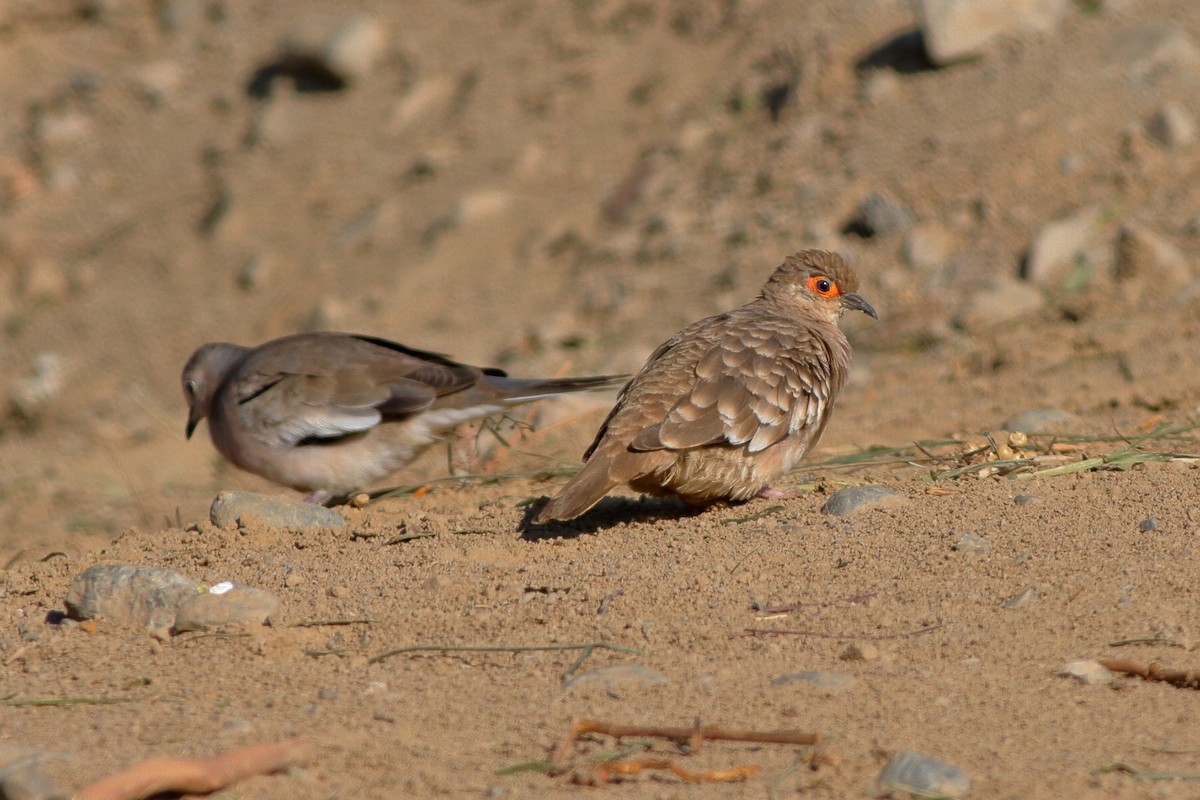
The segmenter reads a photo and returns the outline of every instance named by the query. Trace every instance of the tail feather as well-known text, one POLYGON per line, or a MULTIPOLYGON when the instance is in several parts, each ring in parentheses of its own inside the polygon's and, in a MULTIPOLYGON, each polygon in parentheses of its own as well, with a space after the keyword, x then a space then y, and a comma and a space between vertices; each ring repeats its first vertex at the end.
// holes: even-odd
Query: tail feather
POLYGON ((610 375, 553 379, 531 379, 489 375, 483 377, 483 383, 504 396, 508 402, 524 402, 535 399, 566 393, 618 388, 624 385, 629 379, 629 375, 610 375))
POLYGON ((545 505, 534 519, 535 524, 574 519, 591 508, 610 491, 618 486, 620 482, 612 477, 606 459, 594 458, 585 464, 582 470, 570 481, 545 505))

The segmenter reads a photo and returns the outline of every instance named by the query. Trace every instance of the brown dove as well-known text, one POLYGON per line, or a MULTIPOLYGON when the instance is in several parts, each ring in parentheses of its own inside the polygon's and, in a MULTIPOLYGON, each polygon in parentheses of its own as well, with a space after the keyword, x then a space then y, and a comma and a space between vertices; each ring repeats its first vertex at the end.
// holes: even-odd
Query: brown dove
POLYGON ((515 405, 563 393, 619 386, 628 376, 602 376, 543 380, 509 378, 502 370, 470 366, 383 339, 353 334, 313 333, 288 336, 252 348, 226 343, 206 343, 191 356, 182 373, 183 389, 189 408, 186 432, 189 439, 200 421, 207 418, 210 436, 216 449, 235 466, 311 495, 306 499, 324 503, 367 487, 398 470, 463 422, 497 414, 515 405))
POLYGON ((807 249, 789 257, 771 275, 757 298, 737 309, 695 322, 658 347, 623 390, 584 456, 584 466, 536 516, 535 523, 576 518, 618 485, 654 495, 677 495, 690 505, 702 506, 716 501, 788 496, 770 487, 770 482, 792 469, 822 435, 847 374, 852 349, 837 323, 848 308, 879 318, 873 308, 857 291, 857 276, 838 254, 807 249))

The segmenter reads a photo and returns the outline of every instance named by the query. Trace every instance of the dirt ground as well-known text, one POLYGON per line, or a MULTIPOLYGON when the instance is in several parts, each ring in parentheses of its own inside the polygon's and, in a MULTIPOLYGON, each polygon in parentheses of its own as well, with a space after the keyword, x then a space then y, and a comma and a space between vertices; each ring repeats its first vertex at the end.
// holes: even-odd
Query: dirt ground
POLYGON ((306 766, 224 790, 226 798, 437 797, 870 797, 891 755, 911 749, 965 771, 974 797, 1193 797, 1200 766, 1200 693, 1131 677, 1093 686, 1058 674, 1074 659, 1123 658, 1200 671, 1200 474, 1189 454, 1200 454, 1200 143, 1158 130, 1163 110, 1200 115, 1200 6, 1190 0, 1074 3, 1053 33, 1004 37, 977 60, 933 69, 912 42, 919 22, 908 2, 434 0, 394 3, 58 0, 11 4, 0 16, 0 558, 0 742, 70 754, 59 766, 79 782, 156 755, 201 756, 298 735, 315 745, 306 766), (796 499, 687 513, 678 505, 618 494, 575 523, 522 533, 529 500, 553 493, 590 439, 612 396, 545 402, 500 425, 506 442, 472 431, 394 477, 397 485, 426 488, 345 512, 353 524, 339 531, 219 530, 206 517, 220 489, 287 492, 222 464, 203 434, 185 442, 179 368, 201 342, 255 343, 302 329, 368 332, 524 376, 635 371, 653 347, 688 322, 748 300, 784 256, 806 245, 837 249, 856 265, 881 320, 846 319, 855 354, 852 375, 821 446, 780 487, 809 489, 796 499), (113 625, 52 624, 72 577, 94 562, 171 567, 202 583, 236 580, 276 592, 283 608, 272 626, 159 639, 113 625), (577 718, 628 724, 819 732, 821 747, 707 742, 694 754, 659 743, 655 755, 694 771, 760 766, 744 783, 691 783, 650 771, 602 790, 579 787, 614 741, 585 738, 561 776, 508 768, 543 760, 577 718), (1024 281, 1025 254, 1047 224, 1096 208, 1084 256, 1052 280, 1024 281), (302 59, 361 11, 382 38, 343 87, 302 59), (1015 415, 1041 407, 1074 415, 1030 439, 1028 461, 984 470, 1015 415), (865 482, 896 488, 906 499, 839 518, 820 513, 832 490, 865 482), (908 211, 894 232, 864 230, 856 210, 873 193, 908 211), (1133 226, 1170 249, 1123 260, 1118 231, 1133 226), (443 648, 588 645, 616 648, 467 652, 443 648), (14 705, 32 699, 109 698, 114 704, 14 705), (1146 23, 1177 37, 1146 56, 1146 23), (825 684, 777 679, 806 671, 824 672, 825 684), (436 648, 372 658, 404 645, 436 648))

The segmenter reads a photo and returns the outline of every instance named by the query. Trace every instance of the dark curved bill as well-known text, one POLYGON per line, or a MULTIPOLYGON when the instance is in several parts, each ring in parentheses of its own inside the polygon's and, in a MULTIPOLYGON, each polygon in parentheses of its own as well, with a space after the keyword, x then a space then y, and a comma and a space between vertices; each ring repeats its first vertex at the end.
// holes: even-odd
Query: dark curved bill
POLYGON ((856 293, 849 293, 841 297, 841 301, 844 308, 856 310, 860 311, 877 320, 879 319, 877 312, 863 297, 856 293))

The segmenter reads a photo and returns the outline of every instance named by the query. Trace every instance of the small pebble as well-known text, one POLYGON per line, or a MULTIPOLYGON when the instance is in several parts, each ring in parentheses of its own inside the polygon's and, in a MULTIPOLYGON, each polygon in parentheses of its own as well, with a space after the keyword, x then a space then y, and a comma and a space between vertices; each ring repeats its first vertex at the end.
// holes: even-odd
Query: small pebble
POLYGON ((868 485, 843 488, 833 493, 821 508, 821 513, 836 516, 846 516, 862 509, 887 504, 891 504, 906 501, 907 497, 900 492, 883 486, 868 485))
POLYGON ((271 527, 293 529, 322 528, 338 528, 346 526, 346 520, 337 512, 314 503, 308 503, 254 493, 226 491, 219 494, 214 500, 210 509, 210 520, 220 528, 230 528, 260 523, 271 527))
POLYGON ((1093 658, 1068 662, 1060 674, 1065 677, 1071 677, 1086 685, 1106 685, 1112 683, 1115 677, 1113 673, 1093 658))
POLYGON ((1138 530, 1143 533, 1152 532, 1159 530, 1159 526, 1157 520, 1153 517, 1147 517, 1140 522, 1138 526, 1138 530))
POLYGON ((184 599, 197 593, 199 584, 169 569, 113 565, 94 565, 78 575, 73 581, 66 596, 65 603, 69 616, 80 621, 99 617, 121 624, 139 624, 155 629, 168 630, 174 623, 178 607, 184 599))
POLYGON ((830 693, 842 691, 856 684, 856 678, 850 675, 839 673, 823 671, 800 671, 779 676, 773 679, 771 683, 773 687, 779 687, 793 683, 805 683, 830 693))
POLYGON ((962 769, 954 765, 940 762, 914 751, 900 751, 883 768, 878 778, 879 793, 896 792, 908 792, 924 797, 935 797, 956 798, 966 794, 970 785, 969 778, 962 769))
MULTIPOLYGON (((50 751, 30 751, 8 761, 0 771, 0 798, 7 800, 66 800, 74 795, 62 785, 50 762, 71 760, 75 757, 50 751)), ((11 757, 14 746, 6 748, 5 755, 11 757)))
POLYGON ((1014 504, 1021 506, 1031 505, 1038 502, 1039 498, 1035 495, 1031 494, 1018 494, 1013 499, 1014 504))
POLYGON ((981 554, 990 551, 991 547, 991 543, 986 539, 977 535, 969 533, 965 533, 953 546, 953 549, 958 552, 981 554))
POLYGON ((1175 103, 1169 103, 1162 108, 1147 122, 1146 129, 1148 135, 1165 148, 1172 149, 1187 147, 1197 140, 1197 124, 1194 117, 1183 107, 1175 103))
POLYGON ((854 219, 848 225, 849 230, 860 232, 867 238, 886 235, 893 232, 911 228, 915 222, 915 216, 908 208, 879 193, 873 193, 863 200, 854 219))
POLYGON ((1014 609, 1028 604, 1038 599, 1038 595, 1034 587, 1028 587, 1021 592, 1005 601, 1005 607, 1014 609))
POLYGON ((328 68, 344 80, 350 81, 363 78, 370 74, 379 60, 385 44, 385 35, 382 25, 370 15, 358 14, 347 19, 334 33, 325 46, 323 55, 328 68))
POLYGON ((208 591, 198 592, 188 597, 179 605, 174 626, 175 633, 213 628, 230 624, 265 625, 278 611, 281 602, 275 595, 262 589, 233 583, 227 590, 218 592, 218 586, 211 587, 208 591))
POLYGON ((868 642, 851 643, 843 650, 839 657, 843 660, 848 661, 861 661, 866 662, 879 660, 880 656, 880 652, 877 646, 868 642))

